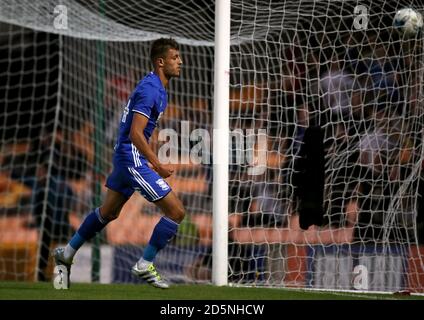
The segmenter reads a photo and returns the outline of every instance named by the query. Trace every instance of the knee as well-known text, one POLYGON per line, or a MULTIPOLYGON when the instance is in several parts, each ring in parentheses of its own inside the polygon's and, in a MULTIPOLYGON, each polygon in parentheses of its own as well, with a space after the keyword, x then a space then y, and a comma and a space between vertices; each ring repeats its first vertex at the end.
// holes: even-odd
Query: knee
POLYGON ((173 215, 172 219, 178 223, 181 223, 185 216, 185 208, 181 205, 177 207, 176 207, 174 211, 173 210, 173 215))
POLYGON ((116 209, 110 209, 103 207, 100 208, 100 213, 103 219, 107 221, 108 222, 110 222, 118 218, 120 214, 120 210, 116 209))

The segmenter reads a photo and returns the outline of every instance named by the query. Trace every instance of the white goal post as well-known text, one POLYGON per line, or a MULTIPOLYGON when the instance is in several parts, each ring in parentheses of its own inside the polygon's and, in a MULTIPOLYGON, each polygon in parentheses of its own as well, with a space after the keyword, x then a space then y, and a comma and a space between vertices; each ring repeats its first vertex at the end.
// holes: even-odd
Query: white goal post
POLYGON ((229 137, 229 90, 230 58, 230 45, 231 1, 217 0, 215 10, 215 52, 214 85, 214 112, 213 127, 214 131, 213 168, 214 175, 213 184, 213 245, 212 250, 213 254, 212 275, 212 280, 215 285, 227 285, 228 280, 227 278, 228 268, 227 264, 228 258, 228 179, 229 177, 228 172, 229 168, 228 161, 229 137))

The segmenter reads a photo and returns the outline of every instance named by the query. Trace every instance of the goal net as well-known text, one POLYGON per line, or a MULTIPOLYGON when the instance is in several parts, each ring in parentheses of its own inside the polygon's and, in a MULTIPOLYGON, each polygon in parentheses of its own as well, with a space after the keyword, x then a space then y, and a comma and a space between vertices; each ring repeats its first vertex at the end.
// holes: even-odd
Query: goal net
MULTIPOLYGON (((399 8, 410 7, 424 13, 420 1, 372 1, 362 5, 355 1, 257 1, 239 0, 231 4, 230 106, 228 282, 237 285, 313 288, 337 290, 424 291, 424 218, 422 173, 423 75, 422 33, 408 37, 393 26, 394 15, 399 8)), ((109 172, 118 125, 129 95, 139 80, 150 71, 149 50, 152 41, 160 37, 173 37, 179 42, 183 65, 181 78, 170 80, 168 91, 169 104, 154 138, 157 152, 161 159, 175 164, 175 174, 167 180, 183 202, 187 213, 177 235, 157 257, 157 266, 172 283, 210 282, 212 269, 212 183, 214 32, 214 1, 165 2, 89 0, 36 1, 2 0, 0 4, 0 117, 2 124, 0 128, 0 280, 51 280, 54 268, 48 252, 55 246, 66 243, 90 210, 101 203, 105 193, 104 182, 109 172)), ((113 222, 95 239, 84 245, 75 257, 71 279, 74 283, 98 280, 105 283, 142 282, 130 276, 130 268, 142 253, 161 212, 136 192, 125 205, 119 218, 113 222)))

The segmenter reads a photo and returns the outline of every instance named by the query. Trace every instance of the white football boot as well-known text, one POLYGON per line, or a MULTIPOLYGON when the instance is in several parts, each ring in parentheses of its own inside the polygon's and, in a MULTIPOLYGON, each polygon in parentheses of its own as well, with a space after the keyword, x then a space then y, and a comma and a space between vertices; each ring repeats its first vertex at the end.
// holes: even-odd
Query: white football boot
POLYGON ((132 274, 138 277, 143 279, 148 283, 153 286, 158 288, 165 289, 169 288, 169 286, 167 282, 163 279, 162 278, 157 271, 153 263, 146 261, 142 262, 138 262, 133 266, 131 270, 132 274))

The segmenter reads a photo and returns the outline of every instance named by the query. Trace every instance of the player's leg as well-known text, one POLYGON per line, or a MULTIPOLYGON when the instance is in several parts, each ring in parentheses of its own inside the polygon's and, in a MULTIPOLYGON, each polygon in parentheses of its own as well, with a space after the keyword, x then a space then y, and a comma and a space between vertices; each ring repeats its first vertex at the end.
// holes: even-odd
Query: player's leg
POLYGON ((143 166, 135 168, 127 168, 133 179, 134 185, 134 189, 138 190, 148 201, 153 202, 163 211, 164 215, 155 226, 150 240, 143 253, 143 257, 132 267, 132 273, 144 279, 153 286, 161 288, 169 288, 168 284, 163 280, 154 267, 153 262, 158 252, 165 247, 170 240, 174 237, 178 229, 179 223, 183 220, 185 212, 184 208, 181 202, 164 179, 163 179, 154 171, 147 166, 143 166))
POLYGON ((181 223, 185 216, 185 209, 182 203, 175 193, 171 191, 163 198, 155 202, 156 205, 161 209, 165 216, 177 223, 181 223))
POLYGON ((56 265, 60 265, 65 266, 68 272, 68 285, 69 281, 70 269, 74 256, 78 250, 84 243, 92 238, 106 226, 111 221, 118 217, 123 206, 132 194, 133 190, 127 183, 123 176, 120 168, 115 168, 108 178, 106 184, 108 188, 105 199, 102 206, 93 210, 93 211, 88 214, 78 229, 69 242, 65 247, 59 247, 54 250, 53 255, 56 265))
POLYGON ((77 250, 87 241, 91 239, 107 225, 111 221, 117 218, 123 206, 126 202, 128 198, 121 193, 108 189, 106 195, 105 201, 101 207, 95 209, 88 214, 70 241, 64 249, 63 247, 63 258, 65 262, 71 262, 77 250))
POLYGON ((177 233, 179 223, 183 220, 185 213, 183 205, 174 192, 170 191, 165 197, 155 202, 165 215, 159 220, 154 229, 148 244, 145 249, 143 255, 132 268, 132 273, 146 280, 150 284, 156 287, 164 289, 169 287, 168 283, 159 275, 153 263, 154 260, 159 251, 163 249, 177 233))
POLYGON ((143 259, 150 262, 153 262, 158 252, 164 248, 176 234, 178 229, 179 224, 183 219, 185 215, 185 210, 182 203, 173 191, 171 191, 163 198, 154 203, 163 211, 164 215, 155 226, 148 245, 144 251, 143 259))
POLYGON ((70 285, 70 270, 74 256, 80 247, 87 241, 91 239, 107 225, 111 221, 117 218, 123 206, 128 198, 121 193, 108 189, 107 192, 104 204, 99 208, 97 208, 88 214, 68 244, 64 247, 59 247, 54 250, 53 255, 56 266, 64 266, 67 270, 67 289, 70 285))
POLYGON ((83 222, 66 247, 64 254, 65 259, 72 261, 72 259, 78 249, 87 241, 91 239, 109 223, 117 218, 123 206, 126 202, 128 198, 121 193, 108 188, 105 200, 101 207, 95 209, 87 215, 83 222))

